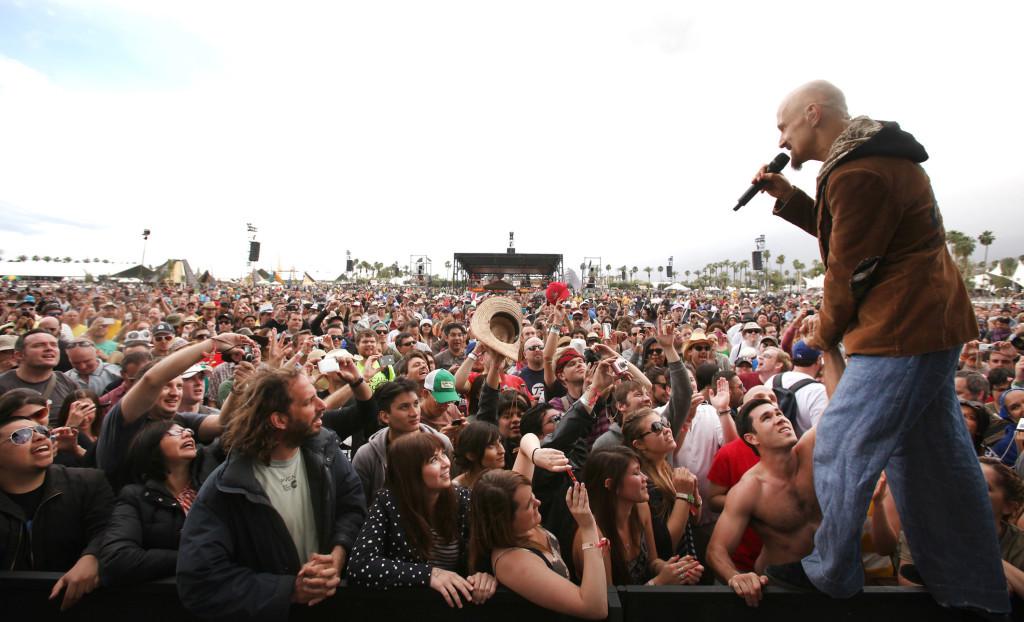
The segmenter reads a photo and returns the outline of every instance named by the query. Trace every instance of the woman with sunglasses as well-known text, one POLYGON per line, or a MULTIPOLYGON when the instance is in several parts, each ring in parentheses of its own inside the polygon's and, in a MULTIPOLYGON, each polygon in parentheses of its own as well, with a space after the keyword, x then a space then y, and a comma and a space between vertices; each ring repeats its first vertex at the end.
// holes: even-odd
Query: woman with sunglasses
MULTIPOLYGON (((673 555, 666 560, 658 559, 650 510, 647 504, 650 500, 647 477, 642 471, 637 454, 625 447, 619 446, 593 452, 588 458, 584 471, 584 479, 590 499, 591 507, 601 535, 609 539, 610 545, 603 550, 608 583, 618 585, 672 585, 697 583, 704 569, 694 557, 673 555)), ((578 531, 573 542, 573 553, 576 567, 582 567, 582 536, 578 531)))
POLYGON ((119 493, 100 554, 103 582, 107 586, 131 585, 173 576, 175 572, 180 532, 200 486, 199 471, 205 452, 196 442, 190 429, 173 420, 149 422, 135 438, 129 450, 128 463, 135 482, 124 487, 119 493))
POLYGON ((570 572, 561 554, 558 541, 552 533, 541 526, 540 502, 534 495, 529 479, 518 473, 501 470, 493 470, 484 474, 474 487, 472 492, 470 562, 473 567, 492 573, 501 584, 536 605, 561 614, 586 619, 604 619, 608 614, 606 574, 602 558, 602 550, 606 543, 599 535, 594 517, 590 510, 586 487, 576 483, 566 491, 565 502, 581 536, 582 578, 579 586, 570 581, 570 572))
POLYGON ((635 411, 626 421, 623 427, 624 444, 637 453, 642 471, 647 478, 653 529, 659 558, 667 559, 676 554, 695 555, 690 516, 696 516, 701 504, 694 475, 684 468, 672 468, 667 459, 675 452, 677 444, 668 421, 651 409, 635 411))
POLYGON ((51 592, 51 600, 64 592, 61 608, 65 610, 99 585, 99 564, 97 558, 113 500, 113 494, 102 472, 92 469, 69 468, 52 463, 55 453, 49 430, 33 419, 8 414, 0 417, 0 544, 0 568, 7 570, 43 571, 63 573, 51 592))
POLYGON ((449 460, 442 442, 431 434, 409 434, 396 439, 389 448, 385 487, 379 491, 353 548, 348 565, 348 576, 354 585, 376 588, 427 586, 439 592, 450 607, 463 607, 463 601, 481 604, 494 594, 496 587, 494 577, 484 572, 468 574, 468 559, 470 493, 468 489, 452 484, 449 460))

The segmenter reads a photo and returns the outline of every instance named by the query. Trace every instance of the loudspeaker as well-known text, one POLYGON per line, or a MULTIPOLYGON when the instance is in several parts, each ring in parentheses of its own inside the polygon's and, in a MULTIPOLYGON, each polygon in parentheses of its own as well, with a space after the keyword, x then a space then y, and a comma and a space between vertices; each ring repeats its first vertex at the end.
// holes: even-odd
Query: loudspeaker
POLYGON ((752 266, 755 271, 763 271, 762 254, 760 251, 753 251, 752 254, 752 266))
POLYGON ((666 276, 670 281, 673 277, 673 269, 672 265, 668 265, 666 268, 666 276))
POLYGON ((250 242, 249 256, 248 261, 255 262, 259 260, 260 250, 260 243, 255 241, 250 242))
POLYGON ((349 259, 346 262, 346 272, 352 272, 353 270, 353 260, 349 259))

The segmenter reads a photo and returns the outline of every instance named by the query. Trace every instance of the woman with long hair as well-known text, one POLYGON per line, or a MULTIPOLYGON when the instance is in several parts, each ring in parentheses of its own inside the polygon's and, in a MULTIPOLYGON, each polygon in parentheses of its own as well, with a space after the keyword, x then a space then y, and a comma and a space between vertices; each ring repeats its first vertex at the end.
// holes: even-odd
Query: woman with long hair
MULTIPOLYGON (((694 557, 673 555, 666 561, 658 558, 650 511, 647 505, 650 499, 647 477, 641 469, 639 457, 631 450, 621 446, 592 452, 587 461, 584 474, 592 510, 601 535, 609 539, 610 545, 603 552, 609 582, 619 585, 666 585, 696 583, 702 575, 703 568, 694 557)), ((582 560, 582 536, 578 531, 573 542, 573 555, 578 568, 582 560)))
POLYGON ((494 577, 484 572, 468 574, 468 556, 470 493, 468 489, 452 484, 450 463, 442 442, 434 434, 407 434, 394 440, 389 447, 385 487, 379 491, 353 548, 348 565, 348 576, 353 584, 376 588, 404 586, 428 586, 441 594, 450 607, 462 607, 463 601, 481 604, 492 596, 496 588, 494 577))
POLYGON ((203 454, 190 429, 173 420, 159 420, 147 424, 133 440, 128 456, 129 469, 135 482, 122 488, 114 508, 100 554, 102 579, 105 585, 131 585, 174 576, 181 530, 201 484, 198 478, 197 460, 203 454))
POLYGON ((623 426, 624 445, 635 451, 639 458, 641 470, 647 478, 653 527, 659 556, 665 560, 678 552, 684 555, 695 555, 690 518, 699 512, 700 500, 695 477, 685 468, 671 468, 667 458, 675 452, 676 446, 669 423, 652 409, 643 409, 633 413, 623 426))
POLYGON ((103 409, 96 394, 89 389, 77 389, 67 396, 57 415, 58 427, 67 427, 74 433, 68 435, 68 440, 58 443, 58 449, 63 458, 68 459, 67 466, 95 467, 95 448, 103 418, 103 409))
POLYGON ((455 463, 459 474, 455 479, 455 484, 471 489, 482 474, 489 469, 501 469, 505 467, 505 450, 498 427, 488 422, 476 420, 467 424, 461 429, 454 447, 455 463))
POLYGON ((492 570, 498 581, 530 602, 557 613, 587 619, 604 619, 608 614, 606 574, 601 552, 606 543, 600 538, 594 517, 590 510, 586 487, 576 483, 566 492, 566 502, 581 534, 582 580, 578 586, 571 581, 569 571, 561 555, 557 539, 541 526, 540 503, 534 495, 529 480, 519 473, 501 470, 491 470, 484 474, 473 487, 471 518, 471 563, 478 568, 492 570))

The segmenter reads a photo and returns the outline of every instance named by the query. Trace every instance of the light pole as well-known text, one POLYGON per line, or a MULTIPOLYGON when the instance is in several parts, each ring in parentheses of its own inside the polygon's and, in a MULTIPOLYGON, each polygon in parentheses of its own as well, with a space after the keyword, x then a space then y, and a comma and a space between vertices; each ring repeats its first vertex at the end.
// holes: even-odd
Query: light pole
POLYGON ((140 266, 144 267, 144 262, 146 251, 147 242, 149 237, 151 233, 150 229, 144 229, 142 234, 144 242, 143 247, 142 254, 142 258, 140 262, 140 266))

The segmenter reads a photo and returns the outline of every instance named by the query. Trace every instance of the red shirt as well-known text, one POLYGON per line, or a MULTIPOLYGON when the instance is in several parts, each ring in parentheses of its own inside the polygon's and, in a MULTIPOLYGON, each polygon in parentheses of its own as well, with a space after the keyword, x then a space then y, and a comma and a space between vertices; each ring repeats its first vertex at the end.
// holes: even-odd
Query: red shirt
MULTIPOLYGON (((729 489, 738 483, 742 476, 751 468, 759 462, 759 458, 747 444, 741 439, 736 439, 724 445, 716 454, 707 476, 710 482, 729 489)), ((731 555, 732 561, 741 572, 753 572, 755 562, 760 553, 762 546, 762 541, 753 529, 748 526, 737 548, 731 555)))
MULTIPOLYGON (((512 389, 520 391, 531 400, 533 400, 522 378, 518 376, 502 373, 500 383, 500 390, 512 389)), ((468 379, 469 384, 472 385, 473 381, 482 374, 479 372, 470 372, 468 379)))

